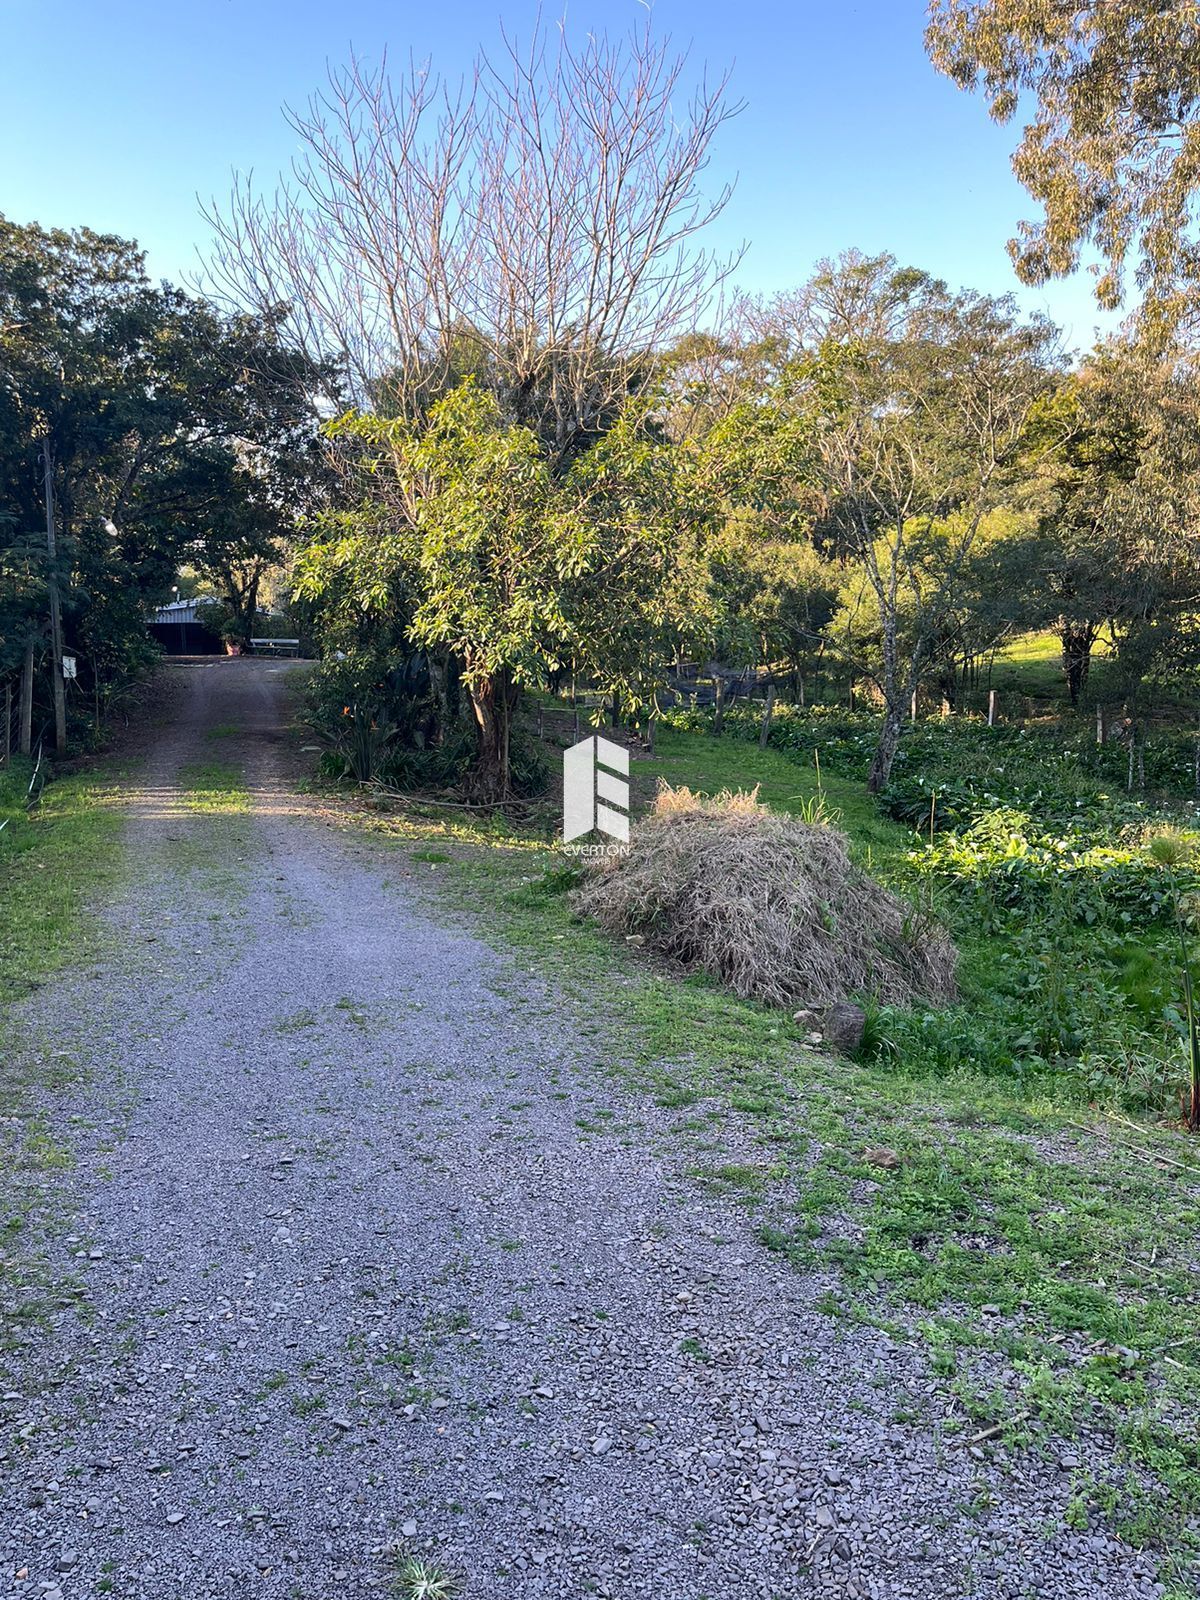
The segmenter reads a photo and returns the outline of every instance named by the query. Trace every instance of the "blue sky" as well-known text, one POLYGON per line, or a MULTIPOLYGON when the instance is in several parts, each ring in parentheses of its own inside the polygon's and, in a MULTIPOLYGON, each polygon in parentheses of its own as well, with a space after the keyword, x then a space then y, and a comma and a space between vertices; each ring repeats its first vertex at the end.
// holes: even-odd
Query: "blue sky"
MULTIPOLYGON (((350 52, 414 54, 453 76, 465 69, 477 44, 497 42, 500 24, 527 34, 537 0, 356 0, 352 8, 323 0, 21 0, 0 0, 0 211, 19 221, 88 226, 138 238, 154 275, 176 278, 193 271, 207 234, 195 198, 226 192, 231 170, 251 168, 264 179, 289 161, 294 141, 278 110, 283 102, 301 103, 350 52)), ((736 193, 713 238, 718 245, 749 244, 739 281, 754 291, 793 286, 807 276, 815 259, 850 246, 891 253, 952 281, 995 292, 1018 289, 1004 248, 1017 220, 1032 209, 1008 169, 1017 129, 992 126, 981 101, 964 95, 932 70, 922 50, 924 7, 916 0, 654 0, 654 25, 691 49, 693 65, 733 69, 733 90, 748 106, 724 132, 711 171, 713 184, 736 176, 736 193)), ((1023 304, 1052 314, 1073 346, 1088 347, 1097 328, 1112 326, 1092 305, 1089 280, 1083 275, 1040 291, 1020 290, 1023 304)), ((570 24, 621 30, 645 14, 638 0, 571 0, 570 24)))

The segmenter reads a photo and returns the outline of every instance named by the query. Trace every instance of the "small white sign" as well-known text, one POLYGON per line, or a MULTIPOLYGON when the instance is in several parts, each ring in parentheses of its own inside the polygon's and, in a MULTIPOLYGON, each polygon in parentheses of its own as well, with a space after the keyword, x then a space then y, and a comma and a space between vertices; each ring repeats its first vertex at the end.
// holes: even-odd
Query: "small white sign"
POLYGON ((62 659, 62 669, 64 679, 73 680, 77 678, 77 664, 75 656, 64 655, 62 659))

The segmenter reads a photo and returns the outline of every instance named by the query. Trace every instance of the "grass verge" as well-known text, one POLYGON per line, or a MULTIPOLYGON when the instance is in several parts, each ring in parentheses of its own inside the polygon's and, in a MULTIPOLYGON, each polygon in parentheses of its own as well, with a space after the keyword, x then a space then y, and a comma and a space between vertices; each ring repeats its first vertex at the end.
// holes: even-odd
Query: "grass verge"
POLYGON ((15 759, 10 770, 0 773, 0 821, 9 820, 0 835, 0 1005, 9 1004, 88 951, 94 934, 83 913, 91 895, 118 876, 121 861, 115 848, 121 824, 112 782, 95 774, 74 775, 49 785, 34 812, 25 812, 23 801, 29 775, 27 764, 15 759))
POLYGON ((118 844, 121 820, 112 781, 95 774, 74 775, 49 785, 32 813, 23 805, 30 777, 29 764, 17 759, 0 776, 0 855, 0 1292, 5 1314, 0 1320, 0 1350, 23 1337, 29 1326, 75 1300, 79 1286, 46 1268, 32 1233, 40 1236, 58 1223, 53 1200, 40 1188, 44 1173, 70 1164, 71 1154, 37 1107, 33 1091, 50 1089, 76 1079, 80 1068, 73 1058, 32 1038, 12 1006, 58 973, 95 957, 101 935, 87 913, 95 896, 120 878, 123 863, 118 844))

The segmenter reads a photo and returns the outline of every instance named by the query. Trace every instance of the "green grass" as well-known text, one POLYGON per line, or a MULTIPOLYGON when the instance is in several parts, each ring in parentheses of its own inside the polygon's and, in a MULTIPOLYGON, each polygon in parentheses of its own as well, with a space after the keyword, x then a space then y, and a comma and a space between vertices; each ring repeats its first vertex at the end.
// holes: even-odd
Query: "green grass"
POLYGON ((180 771, 179 782, 183 795, 183 803, 188 811, 198 814, 217 815, 248 814, 250 810, 250 798, 241 767, 229 763, 213 760, 186 764, 180 771))
POLYGON ((662 779, 673 786, 685 786, 709 796, 725 790, 759 789, 759 799, 776 811, 797 814, 821 796, 849 837, 856 859, 869 870, 884 871, 913 845, 913 831, 883 817, 860 783, 827 771, 819 773, 816 762, 801 764, 770 748, 760 752, 754 743, 663 727, 657 733, 655 758, 633 764, 634 781, 642 791, 643 804, 652 794, 652 780, 662 779))
MULTIPOLYGON (((1062 667, 1060 642, 1052 632, 1045 631, 1023 635, 1010 643, 996 655, 990 681, 1000 696, 1020 695, 1066 707, 1069 701, 1065 676, 1062 667)), ((1094 715, 1093 699, 1105 697, 1110 669, 1104 645, 1097 645, 1089 672, 1088 697, 1090 711, 1094 715)))
POLYGON ((26 813, 22 804, 30 773, 27 764, 17 760, 9 771, 0 773, 0 821, 9 820, 0 835, 0 1006, 22 996, 70 963, 84 960, 95 935, 83 913, 90 897, 116 877, 121 867, 115 847, 120 829, 120 815, 111 782, 95 775, 77 775, 49 784, 33 813, 26 813))
POLYGON ((49 1271, 39 1249, 38 1238, 61 1221, 53 1202, 38 1186, 41 1174, 71 1164, 71 1152, 35 1107, 33 1094, 67 1085, 84 1070, 71 1054, 42 1047, 12 1006, 63 970, 80 966, 96 957, 102 939, 90 910, 97 895, 118 880, 125 866, 118 843, 121 821, 115 788, 103 775, 76 775, 48 785, 38 806, 30 813, 23 806, 30 775, 28 763, 18 760, 0 774, 0 821, 9 819, 0 834, 0 1297, 6 1304, 0 1323, 0 1352, 26 1328, 74 1301, 80 1286, 49 1271))
MULTIPOLYGON (((1001 714, 1016 715, 1024 709, 1011 703, 1017 696, 1031 700, 1035 714, 1074 715, 1090 723, 1094 718, 1097 703, 1115 711, 1123 693, 1109 638, 1104 632, 1093 647, 1087 683, 1077 712, 1072 713, 1061 657, 1061 644, 1056 635, 1047 630, 1020 635, 997 653, 989 681, 1000 697, 1001 714)), ((1195 706, 1183 691, 1160 685, 1156 692, 1156 710, 1173 720, 1194 726, 1195 706)), ((986 706, 988 682, 981 681, 980 687, 967 692, 968 706, 978 711, 986 706)))

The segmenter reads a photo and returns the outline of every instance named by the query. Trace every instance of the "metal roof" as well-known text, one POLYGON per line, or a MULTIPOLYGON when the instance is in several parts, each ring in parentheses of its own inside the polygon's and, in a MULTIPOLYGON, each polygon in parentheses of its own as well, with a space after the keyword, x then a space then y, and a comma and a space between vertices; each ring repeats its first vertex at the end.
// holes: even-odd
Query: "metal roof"
POLYGON ((158 608, 151 619, 154 624, 181 624, 196 623, 198 608, 214 604, 212 597, 203 596, 171 602, 158 608))

